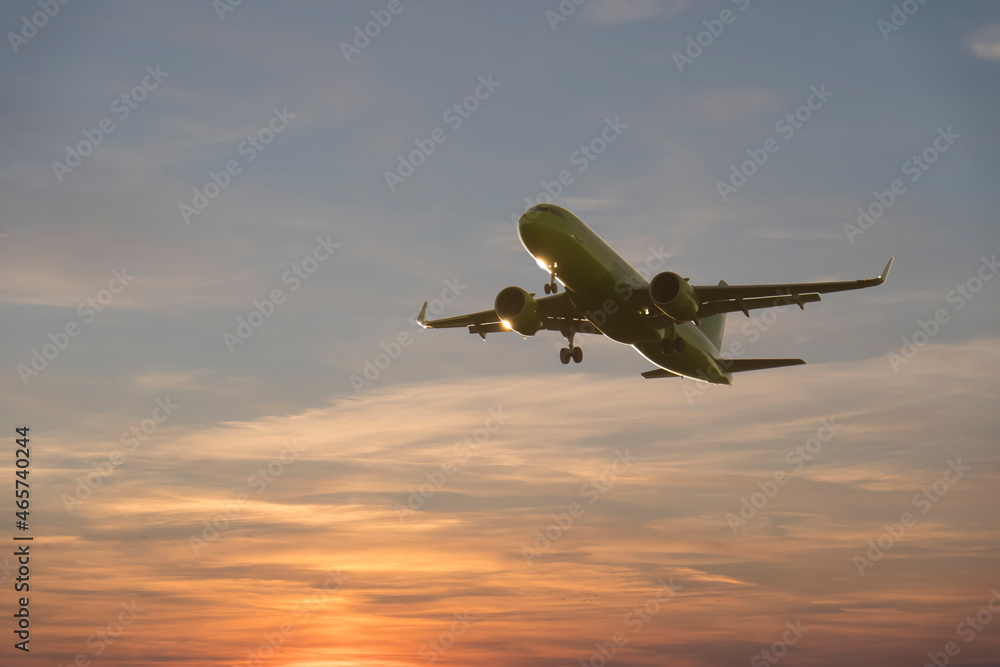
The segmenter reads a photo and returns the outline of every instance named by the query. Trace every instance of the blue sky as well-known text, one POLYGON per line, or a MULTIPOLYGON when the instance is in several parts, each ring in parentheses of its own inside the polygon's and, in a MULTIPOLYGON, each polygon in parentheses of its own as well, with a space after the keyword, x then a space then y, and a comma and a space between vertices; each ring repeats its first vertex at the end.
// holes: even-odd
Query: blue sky
MULTIPOLYGON (((483 471, 483 490, 508 479, 530 480, 531 500, 517 506, 546 517, 555 491, 515 462, 524 450, 547 452, 537 463, 555 480, 575 472, 581 450, 595 467, 623 441, 645 443, 663 456, 707 420, 736 415, 757 436, 715 426, 719 460, 703 460, 707 498, 690 499, 688 526, 700 533, 699 518, 739 498, 726 475, 744 475, 748 487, 829 415, 855 415, 858 440, 802 494, 816 513, 866 489, 908 491, 959 452, 976 459, 981 488, 996 477, 995 421, 982 399, 996 396, 995 362, 997 202, 1000 19, 993 3, 794 2, 653 0, 586 0, 561 22, 551 21, 559 2, 402 0, 386 26, 348 59, 345 48, 390 2, 243 2, 222 14, 213 2, 71 2, 39 21, 39 4, 20 0, 0 7, 6 53, 1 59, 0 245, 3 379, 0 385, 5 423, 30 423, 57 443, 39 470, 47 496, 37 502, 53 534, 118 553, 123 543, 77 524, 58 499, 166 395, 182 403, 134 460, 105 481, 123 507, 151 484, 164 498, 229 492, 231 462, 268 460, 270 449, 241 454, 238 434, 349 423, 351 437, 332 450, 314 443, 313 476, 300 480, 303 489, 323 485, 323 465, 347 466, 345 486, 365 490, 348 504, 390 510, 420 466, 430 465, 507 393, 522 405, 524 431, 483 471), (895 255, 888 284, 751 322, 731 315, 725 342, 742 341, 751 357, 802 357, 815 366, 741 375, 732 389, 640 379, 649 363, 609 340, 584 339, 585 364, 562 367, 557 335, 472 337, 461 331, 422 331, 409 320, 423 301, 447 293, 446 315, 482 310, 509 284, 539 291, 547 278, 520 246, 512 220, 566 169, 574 178, 557 198, 638 267, 669 253, 665 266, 701 284, 871 278, 895 255), (601 427, 537 443, 528 424, 543 429, 549 403, 565 391, 576 401, 565 420, 594 419, 601 427), (438 130, 444 139, 405 182, 389 188, 385 176, 438 130), (282 299, 249 338, 233 348, 224 338, 278 289, 282 299), (721 197, 719 185, 771 139, 777 147, 736 192, 721 197), (862 235, 844 230, 896 180, 905 188, 862 235), (358 395, 350 379, 400 339, 398 356, 358 395), (19 371, 70 325, 79 330, 36 375, 19 371), (939 309, 948 316, 914 357, 892 361, 939 309), (581 163, 579 155, 610 122, 624 129, 602 153, 581 163), (227 183, 197 216, 182 213, 214 175, 227 183), (374 422, 416 413, 406 435, 380 433, 374 422), (84 142, 101 140, 71 171, 54 166, 84 142), (186 477, 200 459, 177 446, 199 442, 208 474, 186 477), (691 38, 706 45, 682 68, 677 65, 691 38), (960 300, 953 290, 978 278, 982 289, 960 300), (911 159, 927 152, 935 161, 916 172, 911 159), (469 104, 459 127, 449 108, 469 104), (883 392, 851 394, 860 381, 883 392), (635 414, 639 400, 663 409, 635 414), (107 301, 88 316, 87 298, 107 301), (795 400, 795 420, 780 408, 795 400), (800 113, 793 133, 785 116, 800 113)), ((656 501, 645 512, 626 505, 606 510, 629 527, 628 542, 652 548, 656 501)), ((969 514, 951 509, 970 543, 985 548, 986 499, 969 495, 969 514)), ((152 517, 183 542, 202 519, 189 506, 152 517)), ((835 525, 837 536, 877 534, 881 513, 835 525)), ((513 510, 468 487, 468 507, 513 510)), ((989 589, 971 585, 951 603, 960 606, 989 589)), ((315 505, 333 516, 346 500, 330 497, 315 505)), ((927 554, 912 577, 940 566, 927 554)), ((646 471, 649 488, 674 483, 646 471)))

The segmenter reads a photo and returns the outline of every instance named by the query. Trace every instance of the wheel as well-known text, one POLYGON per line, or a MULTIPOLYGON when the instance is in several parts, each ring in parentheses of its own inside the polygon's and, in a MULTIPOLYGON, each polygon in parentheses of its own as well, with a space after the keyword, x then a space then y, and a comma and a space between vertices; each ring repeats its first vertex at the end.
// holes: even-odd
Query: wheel
POLYGON ((583 352, 582 348, 578 347, 573 347, 571 354, 572 360, 576 363, 581 363, 583 358, 583 352))
POLYGON ((676 352, 681 353, 685 350, 685 342, 682 338, 678 337, 674 339, 674 348, 676 352))
POLYGON ((559 353, 561 364, 568 364, 571 358, 571 351, 567 348, 561 348, 559 353))
POLYGON ((556 294, 558 291, 558 284, 554 282, 550 283, 549 288, 552 294, 556 294))
POLYGON ((544 285, 544 290, 545 294, 550 294, 551 292, 551 285, 547 283, 547 284, 544 285))
POLYGON ((674 340, 668 338, 664 338, 661 343, 661 351, 665 354, 672 354, 674 351, 674 340))

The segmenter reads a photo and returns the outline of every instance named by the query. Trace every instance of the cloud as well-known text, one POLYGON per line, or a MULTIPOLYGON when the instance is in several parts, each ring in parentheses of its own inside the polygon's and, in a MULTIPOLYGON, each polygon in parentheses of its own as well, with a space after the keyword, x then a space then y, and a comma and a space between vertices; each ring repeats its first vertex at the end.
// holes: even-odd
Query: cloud
POLYGON ((992 60, 1000 59, 1000 24, 995 23, 982 28, 973 33, 969 41, 969 47, 973 54, 981 58, 992 60))
MULTIPOLYGON (((883 358, 740 375, 732 388, 575 372, 458 379, 374 388, 360 398, 335 398, 324 407, 208 428, 167 423, 124 462, 69 516, 59 501, 118 443, 51 436, 46 458, 62 465, 37 471, 48 498, 39 513, 50 544, 78 555, 48 564, 47 584, 54 593, 38 607, 51 635, 42 652, 53 658, 85 650, 85 638, 134 597, 145 610, 108 656, 126 662, 148 654, 197 656, 200 665, 246 655, 289 623, 283 659, 305 661, 323 651, 363 657, 368 664, 410 665, 464 613, 474 619, 441 655, 442 664, 510 664, 510 655, 535 655, 536 665, 585 658, 618 630, 629 633, 621 664, 659 665, 664 654, 708 660, 710 646, 720 662, 743 661, 780 638, 785 622, 801 619, 810 629, 796 651, 809 664, 862 657, 882 662, 935 649, 953 636, 955 623, 986 602, 997 542, 992 525, 999 471, 990 410, 996 396, 997 339, 958 345, 928 345, 895 375, 883 358), (851 561, 907 509, 920 520, 861 578, 851 561), (780 470, 791 477, 735 536, 726 519, 780 470), (910 498, 935 482, 956 458, 971 470, 923 515, 910 498), (785 456, 815 439, 823 420, 832 418, 839 428, 797 471, 785 456), (632 609, 646 605, 654 611, 635 633, 624 620, 632 609), (680 589, 661 604, 655 595, 670 578, 680 589), (328 573, 340 570, 346 582, 331 590, 328 573), (903 621, 920 625, 921 637, 897 629, 903 621), (942 576, 947 585, 928 587, 922 583, 942 576), (612 467, 620 452, 635 461, 612 467), (566 525, 574 501, 583 511, 566 525), (207 539, 195 554, 191 536, 207 539), (523 548, 539 551, 529 564, 523 548), (708 387, 692 397, 690 386, 708 387)), ((996 650, 997 641, 983 635, 967 655, 996 650)))

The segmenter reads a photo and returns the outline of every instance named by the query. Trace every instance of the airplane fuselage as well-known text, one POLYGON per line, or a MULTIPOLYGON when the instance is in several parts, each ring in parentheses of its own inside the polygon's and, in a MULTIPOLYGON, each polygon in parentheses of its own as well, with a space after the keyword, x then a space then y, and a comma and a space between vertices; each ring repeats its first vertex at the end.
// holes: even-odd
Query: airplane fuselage
POLYGON ((653 312, 647 296, 649 282, 581 220, 566 209, 550 204, 544 204, 528 210, 518 221, 518 235, 524 247, 542 268, 553 275, 565 286, 568 298, 600 332, 617 342, 632 346, 645 358, 660 367, 681 375, 722 384, 731 384, 733 376, 719 368, 720 353, 715 344, 692 322, 677 322, 671 329, 656 325, 663 320, 661 314, 653 312), (664 341, 670 342, 678 337, 684 340, 683 352, 664 348, 664 341))

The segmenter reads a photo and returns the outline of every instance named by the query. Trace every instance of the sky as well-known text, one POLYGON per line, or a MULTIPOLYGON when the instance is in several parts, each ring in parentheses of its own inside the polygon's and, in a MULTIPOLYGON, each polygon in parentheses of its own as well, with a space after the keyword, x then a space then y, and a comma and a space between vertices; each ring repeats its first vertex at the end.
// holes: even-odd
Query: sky
MULTIPOLYGON (((976 1, 543 0, 476 3, 453 0, 93 2, 17 0, 0 5, 0 147, 0 421, 14 451, 16 426, 30 426, 30 529, 8 524, 5 539, 30 535, 30 654, 14 647, 17 563, 12 547, 1 558, 4 665, 623 665, 1000 665, 998 382, 998 202, 1000 15, 994 2, 976 1), (510 284, 538 293, 548 279, 518 241, 514 221, 529 205, 551 199, 574 212, 641 272, 676 271, 698 285, 872 278, 895 256, 887 284, 796 308, 729 315, 722 349, 755 357, 802 357, 809 365, 736 375, 733 387, 640 378, 650 363, 613 341, 580 335, 584 363, 560 365, 561 336, 424 331, 413 320, 425 299, 441 317, 483 310, 510 284)), ((11 450, 0 485, 14 513, 15 453, 11 450)))

